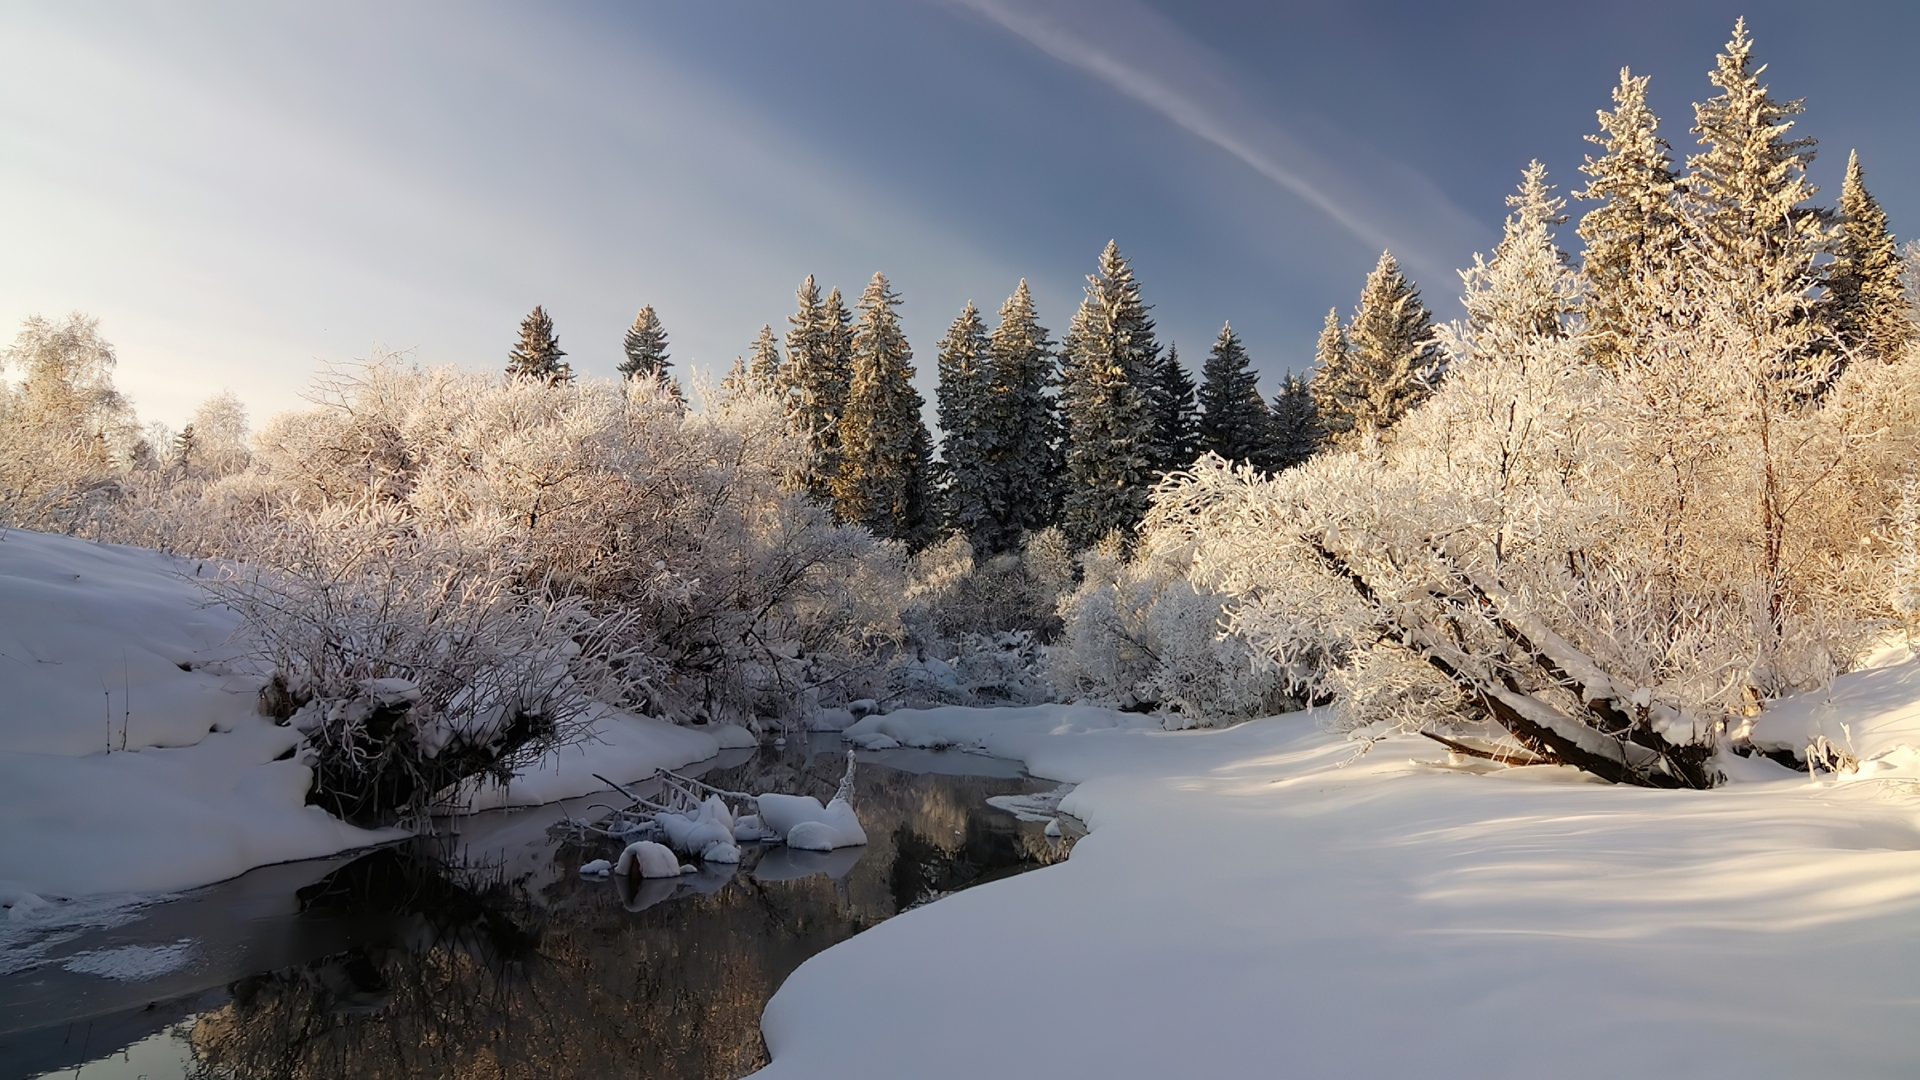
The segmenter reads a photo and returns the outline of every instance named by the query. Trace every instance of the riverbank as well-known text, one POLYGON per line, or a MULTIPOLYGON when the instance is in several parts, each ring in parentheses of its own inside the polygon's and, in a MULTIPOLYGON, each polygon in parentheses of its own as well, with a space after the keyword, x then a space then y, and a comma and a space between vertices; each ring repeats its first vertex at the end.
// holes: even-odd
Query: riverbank
POLYGON ((1079 784, 1061 808, 1093 826, 1066 864, 914 910, 807 962, 778 991, 762 1022, 774 1063, 757 1077, 1358 1076, 1911 1076, 1920 1060, 1912 1019, 1920 948, 1920 796, 1903 742, 1920 702, 1920 669, 1908 664, 1843 677, 1831 695, 1786 706, 1846 726, 1869 763, 1856 776, 1815 780, 1768 763, 1737 762, 1737 781, 1705 793, 1611 788, 1559 767, 1493 770, 1455 763, 1425 739, 1387 739, 1368 750, 1321 732, 1309 714, 1269 719, 1222 731, 1154 732, 1118 715, 1064 708, 905 711, 861 722, 849 735, 977 748, 1026 761, 1035 774, 1079 784))

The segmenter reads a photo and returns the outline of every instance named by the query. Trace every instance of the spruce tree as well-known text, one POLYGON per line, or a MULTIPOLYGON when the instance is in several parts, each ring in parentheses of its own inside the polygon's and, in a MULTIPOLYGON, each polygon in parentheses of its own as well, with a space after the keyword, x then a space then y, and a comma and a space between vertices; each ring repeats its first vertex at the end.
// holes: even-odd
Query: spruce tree
POLYGON ((981 408, 980 434, 982 466, 992 478, 985 487, 987 513, 975 543, 976 551, 991 555, 1017 549, 1024 534, 1055 523, 1060 485, 1061 457, 1058 414, 1048 391, 1054 380, 1055 364, 1047 329, 1039 324, 1028 285, 1024 279, 999 310, 999 323, 989 338, 989 389, 981 408))
POLYGON ((1689 157, 1686 185, 1687 222, 1700 252, 1695 284, 1731 314, 1756 346, 1774 354, 1772 381, 1795 399, 1818 396, 1835 373, 1831 355, 1817 348, 1811 289, 1816 279, 1814 260, 1828 245, 1830 232, 1819 213, 1804 205, 1817 190, 1805 177, 1814 155, 1813 138, 1785 138, 1803 107, 1801 100, 1775 101, 1758 79, 1765 67, 1753 64, 1751 43, 1742 18, 1709 80, 1723 92, 1696 107, 1695 133, 1705 150, 1689 157))
POLYGON ((552 386, 572 381, 570 366, 561 360, 567 354, 560 349, 552 321, 541 306, 536 306, 521 323, 518 341, 510 352, 507 373, 511 376, 539 379, 552 386))
POLYGON ((789 320, 786 361, 779 366, 773 391, 786 402, 789 426, 807 439, 806 485, 810 493, 822 501, 831 501, 841 457, 840 420, 846 405, 851 374, 847 353, 846 312, 837 288, 823 301, 813 276, 809 275, 797 290, 798 310, 789 320))
POLYGON ((1154 418, 1154 476, 1158 477, 1190 466, 1199 453, 1198 415, 1196 385, 1190 373, 1178 359, 1177 347, 1170 344, 1166 352, 1157 362, 1148 385, 1149 404, 1154 418))
POLYGON ((1229 324, 1223 325, 1204 366, 1199 398, 1201 413, 1198 426, 1200 452, 1212 452, 1235 464, 1253 464, 1264 467, 1271 438, 1269 411, 1257 388, 1257 378, 1243 344, 1229 324))
POLYGON ((924 401, 911 383, 915 372, 896 310, 900 302, 882 274, 876 273, 860 300, 850 340, 852 377, 840 428, 841 466, 831 486, 836 512, 843 521, 864 526, 878 536, 921 545, 930 535, 928 480, 931 440, 920 414, 924 401))
MULTIPOLYGON (((1272 472, 1278 472, 1301 464, 1310 459, 1320 446, 1321 436, 1319 419, 1309 381, 1289 373, 1274 398, 1270 409, 1269 438, 1262 467, 1272 472)), ((1333 321, 1337 329, 1337 315, 1333 321)))
POLYGON ((1111 241, 1102 253, 1097 272, 1087 278, 1085 296, 1063 343, 1060 401, 1064 425, 1066 484, 1062 502, 1062 520, 1071 541, 1088 547, 1113 533, 1128 537, 1145 513, 1160 447, 1148 390, 1159 356, 1152 324, 1129 265, 1111 241))
POLYGON ((1866 187, 1856 151, 1850 156, 1839 199, 1839 221, 1833 262, 1828 266, 1824 318, 1843 362, 1858 358, 1877 360, 1895 358, 1915 335, 1912 313, 1901 278, 1904 266, 1884 212, 1866 187))
POLYGON ((1525 169, 1517 193, 1506 197, 1512 211, 1504 223, 1503 236, 1489 261, 1476 253, 1473 267, 1461 274, 1466 288, 1461 300, 1469 317, 1453 336, 1453 355, 1462 358, 1484 358, 1513 362, 1540 361, 1542 342, 1566 338, 1568 321, 1576 308, 1581 289, 1567 256, 1555 246, 1552 228, 1565 222, 1564 201, 1555 195, 1542 164, 1535 159, 1525 169))
POLYGON ((988 469, 985 403, 991 391, 992 369, 989 337, 975 305, 970 301, 939 343, 936 406, 941 433, 941 473, 942 517, 947 527, 963 533, 978 551, 990 516, 991 491, 996 481, 988 469))
POLYGON ((663 379, 670 362, 667 350, 668 337, 652 305, 645 305, 639 312, 625 334, 623 344, 624 358, 617 368, 622 377, 629 379, 642 374, 663 379))
POLYGON ((779 374, 782 362, 778 341, 770 325, 763 325, 744 363, 745 385, 755 393, 773 393, 779 381, 779 374))
MULTIPOLYGON (((1367 278, 1353 319, 1344 332, 1344 348, 1337 344, 1315 372, 1313 387, 1317 408, 1329 439, 1337 445, 1351 444, 1371 434, 1386 434, 1406 413, 1430 397, 1445 371, 1428 310, 1389 252, 1384 252, 1367 278)), ((1338 329, 1337 317, 1330 314, 1328 327, 1338 329)))
POLYGON ((1584 342, 1590 359, 1609 368, 1640 350, 1637 336, 1671 300, 1646 286, 1660 277, 1656 269, 1674 262, 1682 235, 1675 199, 1679 186, 1668 143, 1658 133, 1658 119, 1646 103, 1648 76, 1635 77, 1624 67, 1612 96, 1614 112, 1599 111, 1600 132, 1585 137, 1605 152, 1597 159, 1589 155, 1581 170, 1590 180, 1574 197, 1601 203, 1583 216, 1576 231, 1585 243, 1582 270, 1586 285, 1584 342))

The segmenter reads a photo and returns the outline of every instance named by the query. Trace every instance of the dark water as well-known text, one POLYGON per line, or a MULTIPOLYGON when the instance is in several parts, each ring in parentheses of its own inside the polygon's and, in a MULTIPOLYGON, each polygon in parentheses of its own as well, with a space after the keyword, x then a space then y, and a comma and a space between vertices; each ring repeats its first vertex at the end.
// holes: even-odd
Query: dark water
MULTIPOLYGON (((0 1005, 0 1080, 45 1075, 105 1077, 738 1077, 766 1062, 757 1022, 767 999, 804 959, 913 905, 1065 858, 1066 844, 1043 836, 1043 826, 987 806, 989 796, 1048 790, 1007 762, 956 753, 891 751, 862 755, 854 801, 871 843, 824 855, 750 846, 741 863, 670 881, 582 879, 576 866, 618 849, 557 844, 545 831, 562 813, 556 806, 458 819, 459 834, 347 858, 275 866, 132 913, 103 913, 94 926, 1 954, 0 1005)), ((780 751, 741 751, 710 764, 703 778, 724 788, 830 795, 844 766, 843 744, 830 740, 780 751)))

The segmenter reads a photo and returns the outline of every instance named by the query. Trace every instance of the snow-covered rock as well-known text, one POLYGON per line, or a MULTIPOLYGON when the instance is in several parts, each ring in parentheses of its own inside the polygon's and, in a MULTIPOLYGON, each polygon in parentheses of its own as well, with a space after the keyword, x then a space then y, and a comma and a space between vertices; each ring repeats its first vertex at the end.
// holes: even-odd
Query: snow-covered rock
POLYGON ((760 815, 768 830, 781 837, 788 846, 804 850, 823 851, 867 844, 867 837, 854 810, 846 800, 836 797, 823 806, 815 797, 780 794, 763 794, 758 797, 760 815))
POLYGON ((677 855, 666 846, 652 841, 638 841, 627 846, 622 852, 612 870, 614 874, 654 879, 680 876, 684 869, 677 855))
POLYGON ((735 837, 736 822, 730 810, 719 795, 711 795, 691 814, 660 813, 653 819, 666 835, 673 850, 714 862, 737 863, 741 855, 735 837))
POLYGON ((581 876, 607 876, 612 872, 613 864, 607 859, 595 859, 583 864, 578 868, 581 876))

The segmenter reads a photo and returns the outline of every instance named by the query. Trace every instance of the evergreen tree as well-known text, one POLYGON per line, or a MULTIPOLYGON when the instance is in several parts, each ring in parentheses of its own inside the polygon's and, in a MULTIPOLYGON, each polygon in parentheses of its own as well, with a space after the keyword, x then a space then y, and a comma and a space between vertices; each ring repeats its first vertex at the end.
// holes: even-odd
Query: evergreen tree
POLYGON ((668 337, 652 306, 645 305, 625 334, 623 343, 624 359, 617 368, 621 376, 628 379, 641 374, 664 378, 670 362, 667 350, 668 337))
POLYGON ((797 291, 798 309, 789 319, 786 360, 778 368, 773 392, 786 402, 789 426, 807 438, 806 484, 809 492, 822 501, 831 501, 841 458, 840 421, 847 402, 851 373, 846 349, 848 316, 837 288, 823 301, 813 277, 809 275, 797 291))
POLYGON ((1623 354, 1639 352, 1635 333, 1655 318, 1667 300, 1644 284, 1660 277, 1656 269, 1675 260, 1681 236, 1675 198, 1679 186, 1668 143, 1658 135, 1658 120, 1646 102, 1648 76, 1635 77, 1624 67, 1612 95, 1615 111, 1598 113, 1601 132, 1585 137, 1605 151, 1599 159, 1589 156, 1581 170, 1590 180, 1574 197, 1602 203, 1584 215, 1576 231, 1585 243, 1582 270, 1586 285, 1585 340, 1590 358, 1604 366, 1615 366, 1623 354))
POLYGON ((989 338, 990 377, 980 422, 982 467, 989 471, 985 520, 974 543, 977 552, 992 554, 1018 549, 1023 534, 1054 524, 1060 487, 1059 418, 1047 388, 1053 383, 1055 365, 1047 330, 1040 325, 1024 278, 999 311, 999 323, 989 338))
MULTIPOLYGON (((1262 466, 1273 473, 1304 463, 1318 450, 1321 440, 1320 424, 1309 381, 1289 373, 1273 400, 1270 412, 1269 440, 1262 466)), ((1338 329, 1337 315, 1333 322, 1338 329)))
POLYGON ((1842 364, 1851 358, 1892 359, 1912 340, 1915 330, 1911 309, 1901 279, 1904 266, 1883 210, 1865 186, 1857 152, 1850 156, 1839 199, 1839 229, 1833 261, 1828 268, 1824 318, 1840 352, 1842 364))
POLYGON ((573 377, 569 365, 561 360, 566 353, 560 349, 552 321, 541 305, 536 307, 521 323, 518 341, 510 352, 507 373, 512 376, 540 379, 552 386, 571 381, 573 377))
POLYGON ((989 336, 975 306, 970 301, 939 343, 936 407, 942 433, 942 470, 945 525, 966 535, 978 552, 989 535, 997 476, 989 466, 986 402, 992 391, 993 372, 989 336))
MULTIPOLYGON (((1328 436, 1336 445, 1355 442, 1370 434, 1384 434, 1408 412, 1430 396, 1445 372, 1429 314, 1416 291, 1389 252, 1383 252, 1374 270, 1368 275, 1353 320, 1321 361, 1313 382, 1316 406, 1328 436)), ((1328 328, 1338 330, 1337 317, 1330 314, 1328 328)), ((1323 329, 1322 344, 1327 346, 1327 332, 1323 329)))
POLYGON ((1066 485, 1061 509, 1066 531, 1075 544, 1088 547, 1114 532, 1129 536, 1144 514, 1160 448, 1148 388, 1159 358, 1152 325, 1130 267, 1112 241, 1101 254, 1097 273, 1088 276, 1084 299, 1069 328, 1063 347, 1060 403, 1064 424, 1066 485))
POLYGON ((1815 281, 1814 260, 1828 245, 1830 231, 1820 213, 1803 205, 1817 190, 1804 175, 1815 154, 1813 138, 1785 138, 1803 107, 1801 100, 1775 101, 1758 79, 1765 67, 1753 65, 1751 41, 1742 18, 1709 80, 1723 92, 1696 107, 1695 133, 1705 150, 1689 157, 1685 192, 1689 225, 1701 253, 1695 283, 1729 312, 1757 346, 1775 355, 1773 380, 1787 393, 1801 398, 1819 395, 1834 375, 1832 357, 1815 347, 1811 289, 1815 281))
POLYGON ((877 272, 858 303, 859 313, 850 338, 852 377, 840 429, 841 466, 831 485, 835 508, 842 520, 867 527, 875 535, 916 545, 924 543, 931 533, 927 487, 931 440, 920 414, 924 401, 912 384, 915 371, 896 310, 900 302, 883 275, 877 272))
POLYGON ((778 341, 770 325, 763 326, 752 347, 744 366, 746 386, 758 393, 772 393, 779 381, 779 374, 782 362, 778 341))
POLYGON ((1269 411, 1257 388, 1257 375, 1252 369, 1245 348, 1229 324, 1223 325, 1204 366, 1200 391, 1199 448, 1237 464, 1249 463, 1265 467, 1271 435, 1269 411))
POLYGON ((1453 337, 1453 353, 1457 359, 1484 358, 1517 362, 1540 355, 1539 342, 1567 337, 1567 322, 1577 306, 1580 288, 1567 256, 1555 246, 1552 228, 1565 222, 1564 200, 1556 197, 1539 160, 1528 164, 1517 193, 1506 198, 1513 210, 1504 223, 1503 236, 1490 261, 1476 254, 1473 267, 1461 274, 1466 290, 1461 300, 1469 318, 1453 337))
POLYGON ((1177 347, 1171 345, 1155 365, 1148 387, 1149 404, 1154 418, 1154 473, 1156 477, 1190 466, 1199 454, 1198 414, 1195 382, 1190 373, 1178 359, 1177 347))

